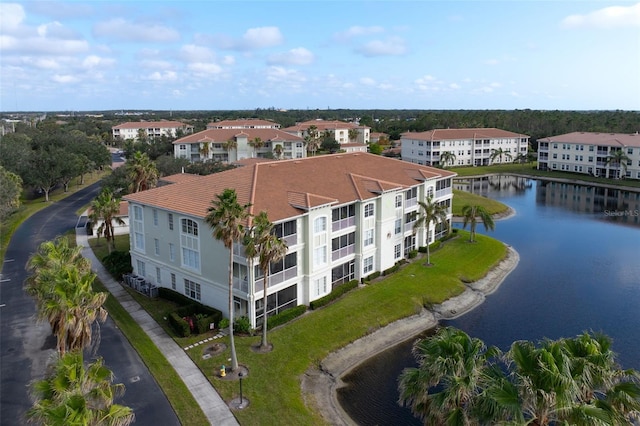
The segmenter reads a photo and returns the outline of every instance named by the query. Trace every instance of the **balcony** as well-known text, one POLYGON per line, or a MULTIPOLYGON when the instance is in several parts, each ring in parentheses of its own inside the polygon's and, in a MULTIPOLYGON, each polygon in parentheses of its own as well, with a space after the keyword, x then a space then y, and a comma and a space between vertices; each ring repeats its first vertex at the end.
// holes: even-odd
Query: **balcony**
POLYGON ((347 218, 332 222, 332 231, 334 232, 353 226, 355 226, 355 217, 353 216, 347 218))
POLYGON ((242 291, 243 293, 247 293, 248 291, 248 282, 246 279, 242 279, 235 277, 233 279, 233 288, 242 291))
POLYGON ((415 207, 417 204, 417 198, 412 198, 410 199, 406 199, 405 202, 405 209, 412 208, 410 207, 415 207))
POLYGON ((446 196, 452 194, 452 187, 447 187, 449 188, 446 188, 439 190, 436 191, 436 198, 438 198, 446 196))
POLYGON ((282 239, 287 245, 289 247, 293 246, 297 244, 297 234, 292 234, 290 235, 289 235, 282 237, 282 239))
MULTIPOLYGON (((271 275, 269 277, 269 287, 276 285, 293 278, 297 277, 297 266, 293 267, 271 275)), ((264 278, 260 278, 255 281, 254 290, 256 292, 262 292, 264 289, 264 278)))
POLYGON ((415 221, 411 221, 413 222, 409 222, 404 225, 404 231, 405 233, 409 232, 413 232, 413 227, 415 223, 415 221))
POLYGON ((335 261, 342 258, 355 253, 355 245, 350 245, 337 250, 336 250, 332 252, 332 261, 335 261))

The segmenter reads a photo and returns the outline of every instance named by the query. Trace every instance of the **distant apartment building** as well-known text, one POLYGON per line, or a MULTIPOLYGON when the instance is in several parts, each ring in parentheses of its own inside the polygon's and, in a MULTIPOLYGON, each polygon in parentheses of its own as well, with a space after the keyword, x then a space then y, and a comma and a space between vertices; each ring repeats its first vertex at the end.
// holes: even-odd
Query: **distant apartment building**
POLYGON ((513 162, 521 154, 526 155, 529 147, 529 136, 494 128, 466 128, 462 129, 438 129, 422 132, 409 132, 401 135, 401 156, 402 160, 414 163, 435 166, 444 165, 440 157, 447 151, 453 155, 447 165, 466 166, 482 166, 513 162), (501 157, 492 155, 500 150, 504 153, 501 157))
POLYGON ((164 136, 171 137, 176 137, 180 131, 185 134, 193 133, 193 126, 176 121, 159 121, 155 122, 145 121, 139 122, 128 122, 112 127, 112 134, 114 139, 118 139, 125 140, 129 139, 137 141, 141 133, 147 138, 151 139, 164 136))
POLYGON ((281 125, 277 123, 271 121, 258 119, 238 119, 234 120, 223 120, 216 122, 209 123, 207 126, 207 130, 212 129, 280 129, 281 125))
MULTIPOLYGON (((267 122, 275 127, 266 127, 266 125, 246 126, 247 120, 228 120, 218 123, 210 123, 207 130, 188 135, 173 142, 175 158, 186 158, 193 162, 214 160, 212 161, 235 162, 252 158, 293 159, 306 157, 306 146, 302 138, 283 131, 277 128, 278 124, 267 122)), ((260 120, 250 120, 255 124, 260 120)))
POLYGON ((340 144, 341 149, 347 152, 367 152, 370 139, 370 128, 356 124, 335 120, 331 121, 319 120, 311 120, 304 122, 298 123, 294 126, 284 128, 283 131, 300 137, 304 139, 309 136, 309 130, 313 125, 321 138, 327 132, 331 134, 336 141, 340 144))
POLYGON ((447 207, 449 222, 451 218, 452 182, 455 173, 367 153, 345 153, 288 160, 255 162, 213 175, 166 180, 176 183, 124 196, 129 203, 131 230, 131 255, 133 270, 155 285, 172 289, 228 315, 228 284, 229 252, 221 242, 212 237, 212 230, 205 221, 212 200, 226 189, 235 189, 240 205, 250 204, 250 213, 256 215, 264 210, 275 225, 275 233, 287 243, 288 251, 283 260, 272 263, 269 277, 267 307, 263 305, 265 281, 256 259, 248 258, 241 244, 234 245, 232 276, 235 318, 246 315, 254 328, 265 317, 295 306, 309 303, 330 293, 334 287, 352 280, 357 280, 391 267, 411 251, 434 241, 447 231, 443 225, 423 227, 414 230, 420 202, 429 197, 447 207))
POLYGON ((543 170, 565 171, 609 178, 621 178, 640 179, 640 136, 637 132, 632 134, 615 133, 574 132, 566 134, 544 138, 538 140, 538 169, 543 170), (616 151, 621 151, 627 159, 621 165, 611 160, 616 151))

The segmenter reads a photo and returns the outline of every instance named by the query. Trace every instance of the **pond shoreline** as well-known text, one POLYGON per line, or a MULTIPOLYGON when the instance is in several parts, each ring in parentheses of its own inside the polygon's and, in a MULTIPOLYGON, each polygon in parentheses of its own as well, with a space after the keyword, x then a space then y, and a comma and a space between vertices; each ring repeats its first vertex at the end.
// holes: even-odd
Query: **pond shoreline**
POLYGON ((337 397, 337 390, 344 385, 342 378, 363 362, 384 350, 413 338, 425 331, 438 325, 439 320, 457 318, 481 304, 487 296, 495 291, 509 274, 518 266, 519 254, 513 247, 507 245, 507 256, 497 265, 489 271, 485 277, 475 282, 467 284, 467 289, 461 294, 429 309, 423 309, 419 314, 396 321, 365 336, 330 354, 315 367, 308 368, 301 380, 301 386, 304 400, 309 405, 316 408, 328 423, 334 425, 357 425, 341 407, 337 397))

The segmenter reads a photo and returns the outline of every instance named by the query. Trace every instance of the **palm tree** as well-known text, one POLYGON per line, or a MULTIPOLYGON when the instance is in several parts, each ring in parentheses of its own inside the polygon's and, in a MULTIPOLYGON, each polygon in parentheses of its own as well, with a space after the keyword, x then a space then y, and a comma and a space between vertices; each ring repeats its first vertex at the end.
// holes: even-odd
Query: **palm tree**
POLYGON ((210 143, 211 142, 205 141, 203 142, 202 143, 199 152, 204 159, 205 163, 209 158, 210 150, 210 143))
POLYGON ((311 125, 307 130, 307 134, 304 138, 307 144, 307 149, 314 155, 320 146, 321 140, 320 142, 320 137, 318 129, 316 125, 311 125))
POLYGON ((283 146, 280 144, 276 144, 273 150, 277 159, 281 159, 282 158, 283 150, 283 146))
POLYGON ((612 151, 606 159, 606 165, 610 165, 614 166, 617 172, 615 178, 623 178, 623 172, 626 176, 627 164, 630 159, 625 152, 621 149, 617 149, 612 151))
POLYGON ((476 424, 474 411, 477 400, 483 388, 488 369, 488 359, 499 355, 499 350, 493 347, 489 348, 479 339, 470 337, 462 331, 449 327, 439 328, 434 336, 419 341, 414 344, 412 352, 418 362, 418 368, 405 368, 399 378, 399 403, 410 407, 413 414, 421 418, 425 425, 463 425, 476 424))
POLYGON ((440 160, 443 167, 446 168, 449 164, 453 165, 456 159, 456 155, 451 151, 445 151, 440 153, 440 160))
POLYGON ((32 390, 35 402, 27 414, 30 421, 48 425, 73 426, 126 426, 132 424, 135 419, 134 410, 125 406, 114 404, 114 400, 123 394, 125 389, 123 384, 113 384, 113 373, 105 367, 102 358, 84 367, 82 351, 67 354, 59 358, 50 369, 46 378, 34 383, 32 390))
POLYGON ((424 227, 427 235, 426 248, 427 246, 427 265, 431 265, 430 258, 430 253, 429 246, 431 242, 430 239, 430 228, 433 223, 434 227, 434 236, 435 234, 435 228, 438 224, 442 224, 447 230, 449 226, 447 219, 448 210, 444 204, 438 203, 433 201, 433 197, 429 196, 425 201, 418 201, 419 208, 418 217, 413 226, 413 233, 416 234, 419 228, 424 227))
POLYGON ((356 141, 359 135, 359 132, 357 128, 352 128, 348 130, 348 137, 350 142, 352 142, 356 141))
POLYGON ((270 267, 271 263, 282 260, 285 256, 288 250, 287 243, 273 233, 274 224, 270 222, 266 211, 261 211, 254 219, 248 242, 245 246, 245 250, 249 258, 259 257, 259 265, 263 273, 263 313, 262 334, 261 349, 265 350, 269 348, 267 337, 267 302, 270 267))
POLYGON ((252 141, 249 141, 249 145, 253 147, 255 156, 257 156, 257 150, 265 146, 265 142, 259 137, 255 137, 252 141))
POLYGON ((470 224, 470 242, 474 242, 476 227, 478 219, 481 220, 486 230, 494 230, 495 226, 493 218, 484 207, 476 205, 470 205, 468 204, 462 207, 463 223, 463 228, 466 228, 467 224, 470 224))
POLYGON ((513 163, 519 164, 523 164, 528 162, 529 161, 529 157, 528 154, 524 153, 519 153, 515 158, 513 161, 513 163))
POLYGON ((110 189, 104 188, 101 192, 93 201, 91 205, 91 212, 89 216, 90 221, 94 224, 102 220, 102 222, 97 231, 98 239, 100 235, 104 235, 107 245, 110 254, 115 248, 114 220, 117 225, 125 225, 124 220, 118 216, 120 209, 120 200, 114 197, 110 189))
POLYGON ((230 162, 231 160, 230 154, 231 150, 237 149, 237 140, 233 139, 230 139, 223 143, 223 146, 225 150, 226 148, 228 154, 227 161, 230 162))
POLYGON ((155 164, 146 153, 142 153, 137 151, 130 160, 126 164, 129 179, 131 180, 131 192, 140 192, 155 187, 159 176, 159 173, 155 164))
POLYGON ((510 152, 506 151, 501 148, 497 148, 499 149, 492 149, 490 157, 490 159, 493 163, 495 159, 498 158, 500 163, 502 163, 503 157, 507 159, 507 161, 511 161, 512 159, 512 155, 510 152))
POLYGON ((223 242, 224 246, 229 250, 229 266, 228 273, 229 295, 229 330, 232 364, 231 371, 238 369, 238 364, 234 342, 233 325, 234 302, 233 297, 233 251, 234 243, 242 239, 244 232, 244 224, 249 217, 249 212, 250 204, 241 205, 238 201, 237 192, 233 189, 225 189, 222 193, 217 195, 208 211, 205 221, 212 229, 214 238, 223 242))

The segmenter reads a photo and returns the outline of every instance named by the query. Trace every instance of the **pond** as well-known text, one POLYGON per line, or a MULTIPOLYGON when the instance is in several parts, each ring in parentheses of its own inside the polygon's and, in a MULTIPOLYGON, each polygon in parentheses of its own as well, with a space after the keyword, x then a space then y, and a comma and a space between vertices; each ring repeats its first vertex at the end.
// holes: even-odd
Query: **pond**
MULTIPOLYGON (((622 367, 640 369, 640 193, 590 186, 541 181, 509 176, 497 176, 458 182, 454 187, 499 200, 515 210, 515 217, 496 222, 495 231, 488 234, 514 247, 520 255, 520 262, 498 290, 472 311, 454 320, 442 321, 441 324, 457 327, 491 345, 507 350, 513 341, 524 339, 534 341, 574 336, 585 331, 603 332, 613 338, 613 348, 622 367)), ((416 365, 410 350, 416 336, 409 336, 407 341, 372 358, 343 379, 348 386, 338 391, 338 399, 346 412, 360 425, 421 425, 408 409, 398 405, 397 378, 403 368, 416 365)), ((484 233, 483 225, 478 225, 478 232, 484 233)))

